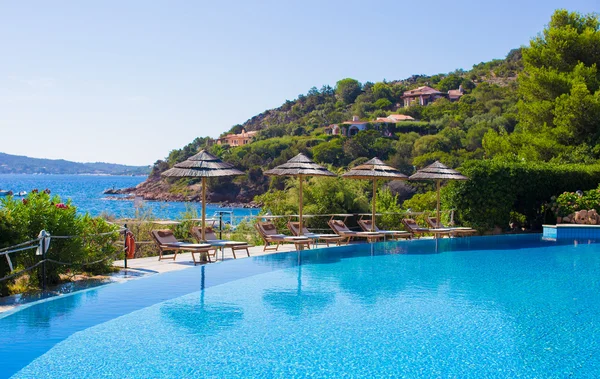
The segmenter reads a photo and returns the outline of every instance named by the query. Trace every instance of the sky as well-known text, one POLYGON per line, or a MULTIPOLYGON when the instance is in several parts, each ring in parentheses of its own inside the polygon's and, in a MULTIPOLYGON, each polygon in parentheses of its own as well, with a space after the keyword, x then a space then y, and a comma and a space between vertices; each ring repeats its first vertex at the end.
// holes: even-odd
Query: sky
POLYGON ((340 79, 350 77, 362 82, 401 79, 414 74, 433 74, 471 68, 473 64, 505 56, 511 49, 525 45, 545 27, 555 9, 562 8, 583 13, 600 12, 600 0, 425 1, 247 1, 111 0, 95 1, 56 0, 20 1, 0 0, 0 152, 35 157, 90 162, 98 161, 136 165, 149 165, 200 136, 215 136, 267 109, 275 108, 316 86, 333 85, 340 79))

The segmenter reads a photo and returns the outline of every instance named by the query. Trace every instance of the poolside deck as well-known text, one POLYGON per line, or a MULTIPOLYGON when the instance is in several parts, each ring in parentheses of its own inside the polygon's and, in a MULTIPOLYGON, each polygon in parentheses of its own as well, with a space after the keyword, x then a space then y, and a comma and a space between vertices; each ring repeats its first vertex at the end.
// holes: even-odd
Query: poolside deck
MULTIPOLYGON (((128 269, 135 270, 146 273, 161 273, 175 271, 195 267, 190 253, 181 253, 177 255, 176 260, 166 259, 159 261, 157 256, 133 259, 128 259, 128 269)), ((272 250, 263 251, 263 246, 254 246, 249 248, 250 256, 258 256, 282 252, 296 251, 294 244, 284 244, 279 247, 278 251, 272 250)), ((218 252, 217 262, 225 261, 234 259, 231 249, 226 249, 223 256, 221 251, 218 252)), ((247 258, 245 251, 239 251, 236 253, 237 259, 247 258)), ((114 261, 113 265, 120 268, 124 268, 124 260, 114 261)))

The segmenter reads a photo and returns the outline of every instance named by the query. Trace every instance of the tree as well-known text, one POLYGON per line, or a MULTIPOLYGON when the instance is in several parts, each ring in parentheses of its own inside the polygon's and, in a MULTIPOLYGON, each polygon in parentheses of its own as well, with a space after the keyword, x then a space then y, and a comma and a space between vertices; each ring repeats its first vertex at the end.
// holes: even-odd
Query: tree
POLYGON ((344 164, 345 158, 341 138, 335 138, 331 140, 331 141, 319 144, 313 148, 313 156, 316 161, 321 163, 332 164, 339 166, 344 164))
POLYGON ((378 99, 374 104, 376 108, 381 109, 389 109, 393 105, 391 101, 385 98, 380 98, 382 99, 378 99))
POLYGON ((335 94, 337 99, 347 104, 353 103, 356 98, 361 93, 362 89, 361 83, 354 79, 347 78, 339 81, 336 84, 335 94))
POLYGON ((451 75, 447 76, 438 83, 437 88, 439 90, 443 92, 446 92, 452 89, 458 89, 461 84, 462 84, 463 80, 462 78, 456 75, 451 75))
POLYGON ((598 119, 595 115, 598 96, 595 92, 600 88, 600 74, 597 68, 600 63, 600 22, 596 14, 583 15, 562 10, 556 10, 548 26, 541 35, 531 40, 529 47, 523 50, 524 75, 519 75, 519 125, 525 132, 538 133, 547 127, 554 130, 555 137, 568 144, 577 144, 588 141, 594 143, 598 140, 598 119), (592 133, 594 141, 590 141, 589 133, 592 133))

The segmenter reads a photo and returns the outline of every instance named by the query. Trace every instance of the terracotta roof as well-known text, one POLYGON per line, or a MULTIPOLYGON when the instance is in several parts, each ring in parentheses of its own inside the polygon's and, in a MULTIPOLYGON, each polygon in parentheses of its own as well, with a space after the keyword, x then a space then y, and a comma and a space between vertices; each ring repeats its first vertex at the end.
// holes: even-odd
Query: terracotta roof
POLYGON ((459 89, 455 90, 450 90, 448 91, 448 95, 451 97, 461 97, 464 93, 459 89))
POLYGON ((415 89, 407 91, 404 92, 403 97, 415 96, 426 95, 443 94, 443 93, 430 87, 426 86, 422 86, 415 89))
POLYGON ((402 121, 411 121, 415 120, 411 116, 398 114, 393 114, 386 117, 379 117, 374 121, 371 122, 374 123, 396 123, 402 121))
POLYGON ((398 114, 392 114, 388 116, 389 119, 393 119, 397 121, 413 121, 414 119, 414 118, 408 115, 398 114))
POLYGON ((227 134, 227 135, 223 137, 218 139, 219 140, 223 140, 228 138, 237 137, 251 137, 257 134, 259 132, 257 131, 248 131, 250 132, 246 132, 237 134, 227 134))

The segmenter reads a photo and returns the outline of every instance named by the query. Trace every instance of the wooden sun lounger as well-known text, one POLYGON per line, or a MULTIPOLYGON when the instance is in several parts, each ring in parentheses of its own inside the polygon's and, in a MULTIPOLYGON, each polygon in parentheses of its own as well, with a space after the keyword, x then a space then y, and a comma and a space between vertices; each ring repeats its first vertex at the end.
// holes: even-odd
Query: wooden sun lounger
POLYGON ((350 230, 345 224, 342 220, 329 219, 328 224, 333 231, 338 235, 347 238, 347 243, 353 238, 366 238, 368 242, 374 242, 378 241, 384 237, 383 234, 376 232, 358 232, 350 230))
POLYGON ((175 260, 178 252, 183 251, 187 251, 191 252, 194 265, 201 263, 200 259, 196 260, 195 253, 200 254, 200 258, 204 254, 206 255, 208 262, 211 262, 209 251, 213 248, 208 244, 198 244, 181 242, 176 239, 172 231, 168 229, 164 230, 155 230, 151 231, 151 236, 159 250, 159 261, 163 259, 171 259, 175 260), (173 256, 168 258, 163 258, 164 253, 168 251, 173 252, 173 256))
POLYGON ((305 246, 310 250, 310 239, 307 237, 289 236, 278 233, 274 224, 269 221, 257 222, 254 226, 265 243, 263 251, 269 250, 273 250, 277 251, 281 244, 287 242, 294 243, 297 250, 302 250, 305 246), (273 243, 275 246, 271 246, 273 243))
POLYGON ((444 228, 448 229, 452 231, 452 235, 457 236, 467 236, 476 234, 477 230, 467 227, 445 227, 442 223, 438 223, 436 217, 427 217, 426 220, 429 225, 433 228, 444 228))
MULTIPOLYGON (((398 239, 403 238, 408 239, 412 238, 412 233, 405 231, 403 231, 381 230, 375 225, 374 230, 379 233, 382 233, 385 237, 394 239, 398 239)), ((362 219, 358 221, 359 226, 365 231, 372 231, 372 221, 370 220, 362 219)))
MULTIPOLYGON (((347 238, 340 236, 336 234, 319 234, 311 233, 307 228, 303 226, 303 235, 313 239, 313 243, 316 245, 318 241, 323 241, 328 248, 330 243, 334 243, 339 247, 343 242, 347 243, 347 238)), ((293 221, 295 222, 289 221, 287 225, 289 229, 295 237, 299 235, 299 222, 293 221)))
POLYGON ((202 231, 200 227, 192 227, 191 233, 194 238, 200 242, 204 242, 211 245, 214 250, 215 260, 216 256, 217 248, 225 249, 226 248, 231 248, 234 259, 237 259, 236 255, 236 251, 241 250, 245 250, 248 257, 250 256, 249 251, 249 244, 246 242, 226 240, 218 239, 212 227, 205 227, 205 241, 202 241, 202 231))
POLYGON ((413 236, 426 234, 429 233, 433 234, 437 237, 444 236, 444 235, 451 236, 451 230, 443 228, 423 228, 418 225, 413 219, 402 219, 402 223, 404 224, 408 231, 412 233, 413 236))

